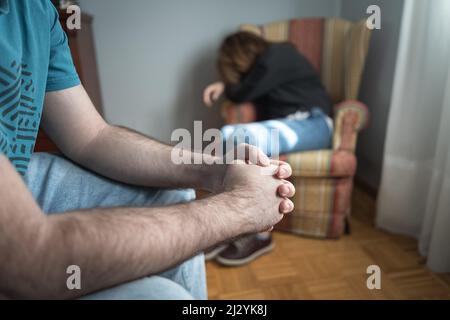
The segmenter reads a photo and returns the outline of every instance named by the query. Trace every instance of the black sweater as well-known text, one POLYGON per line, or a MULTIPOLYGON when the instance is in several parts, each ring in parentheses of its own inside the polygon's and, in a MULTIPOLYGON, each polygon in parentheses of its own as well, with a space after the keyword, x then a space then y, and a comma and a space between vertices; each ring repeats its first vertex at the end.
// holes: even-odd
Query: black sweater
POLYGON ((278 118, 284 117, 297 111, 308 111, 313 107, 319 107, 327 114, 329 114, 331 105, 329 97, 320 81, 319 77, 314 68, 306 58, 298 52, 294 46, 288 43, 272 44, 265 52, 260 55, 247 73, 241 77, 240 83, 233 85, 227 85, 225 93, 228 99, 235 103, 252 102, 256 105, 258 113, 259 120, 278 118))

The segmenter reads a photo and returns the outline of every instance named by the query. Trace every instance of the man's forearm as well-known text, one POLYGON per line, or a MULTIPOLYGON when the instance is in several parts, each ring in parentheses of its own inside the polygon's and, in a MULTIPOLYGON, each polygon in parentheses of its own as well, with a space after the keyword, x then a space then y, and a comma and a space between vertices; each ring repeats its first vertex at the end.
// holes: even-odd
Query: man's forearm
MULTIPOLYGON (((136 185, 166 187, 187 187, 205 189, 212 189, 214 181, 220 181, 220 177, 215 177, 224 171, 207 165, 190 164, 178 165, 172 162, 171 157, 172 147, 156 141, 141 134, 125 128, 108 125, 83 149, 71 158, 84 166, 107 177, 119 181, 136 185)), ((189 156, 193 158, 193 154, 188 150, 184 150, 189 156)))
MULTIPOLYGON (((72 298, 128 281, 160 272, 194 255, 205 248, 236 235, 229 230, 239 230, 239 222, 229 220, 233 215, 227 215, 226 194, 210 197, 207 201, 198 201, 180 205, 160 208, 121 208, 92 210, 49 216, 45 230, 46 234, 40 237, 40 244, 29 257, 34 257, 32 261, 22 260, 19 265, 9 266, 8 270, 15 270, 17 278, 8 277, 11 281, 10 286, 15 290, 5 292, 12 298, 72 298), (66 286, 67 275, 66 270, 69 265, 78 265, 81 270, 81 290, 68 290, 66 286), (21 281, 21 275, 26 275, 26 281, 21 281)), ((9 280, 2 279, 3 285, 9 280)))
POLYGON ((45 99, 45 107, 42 118, 42 125, 46 132, 64 154, 74 161, 92 170, 117 181, 143 186, 211 188, 212 179, 210 171, 220 175, 220 170, 211 170, 215 166, 197 165, 177 165, 171 161, 171 147, 140 134, 127 129, 108 125, 98 113, 92 103, 82 85, 70 89, 47 93, 45 99))

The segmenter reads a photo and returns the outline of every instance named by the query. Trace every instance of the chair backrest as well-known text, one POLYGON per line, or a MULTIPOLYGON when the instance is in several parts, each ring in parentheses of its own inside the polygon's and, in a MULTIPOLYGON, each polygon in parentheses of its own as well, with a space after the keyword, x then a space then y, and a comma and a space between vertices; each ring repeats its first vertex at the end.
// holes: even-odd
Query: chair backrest
POLYGON ((353 22, 337 18, 303 18, 270 23, 262 26, 245 24, 240 26, 240 30, 250 31, 259 35, 270 41, 277 42, 283 42, 288 41, 294 44, 302 54, 306 56, 319 73, 322 81, 334 104, 346 100, 353 100, 357 99, 361 78, 368 50, 371 32, 366 26, 365 20, 353 22))

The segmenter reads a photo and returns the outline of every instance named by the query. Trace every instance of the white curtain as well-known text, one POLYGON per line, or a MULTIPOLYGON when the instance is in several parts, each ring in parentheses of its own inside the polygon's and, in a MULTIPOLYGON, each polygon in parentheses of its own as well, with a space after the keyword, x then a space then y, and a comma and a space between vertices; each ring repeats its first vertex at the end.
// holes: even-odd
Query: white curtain
POLYGON ((419 0, 406 0, 404 9, 387 134, 381 186, 378 201, 376 222, 378 227, 396 233, 408 234, 419 239, 419 250, 422 255, 427 256, 427 264, 434 272, 450 272, 450 90, 450 1, 446 0, 423 1, 419 0))

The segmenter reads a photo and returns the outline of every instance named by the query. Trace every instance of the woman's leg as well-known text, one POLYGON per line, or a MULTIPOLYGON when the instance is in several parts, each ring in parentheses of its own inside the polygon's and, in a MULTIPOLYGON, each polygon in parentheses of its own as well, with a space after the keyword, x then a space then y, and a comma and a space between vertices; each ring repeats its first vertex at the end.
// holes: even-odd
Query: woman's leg
POLYGON ((327 148, 331 145, 332 130, 329 123, 328 118, 320 109, 314 108, 307 117, 302 118, 294 116, 281 119, 277 119, 251 123, 227 125, 222 128, 222 135, 227 147, 230 148, 235 144, 242 143, 248 143, 257 146, 270 156, 275 157, 280 154, 296 152, 307 150, 314 150, 327 148))

